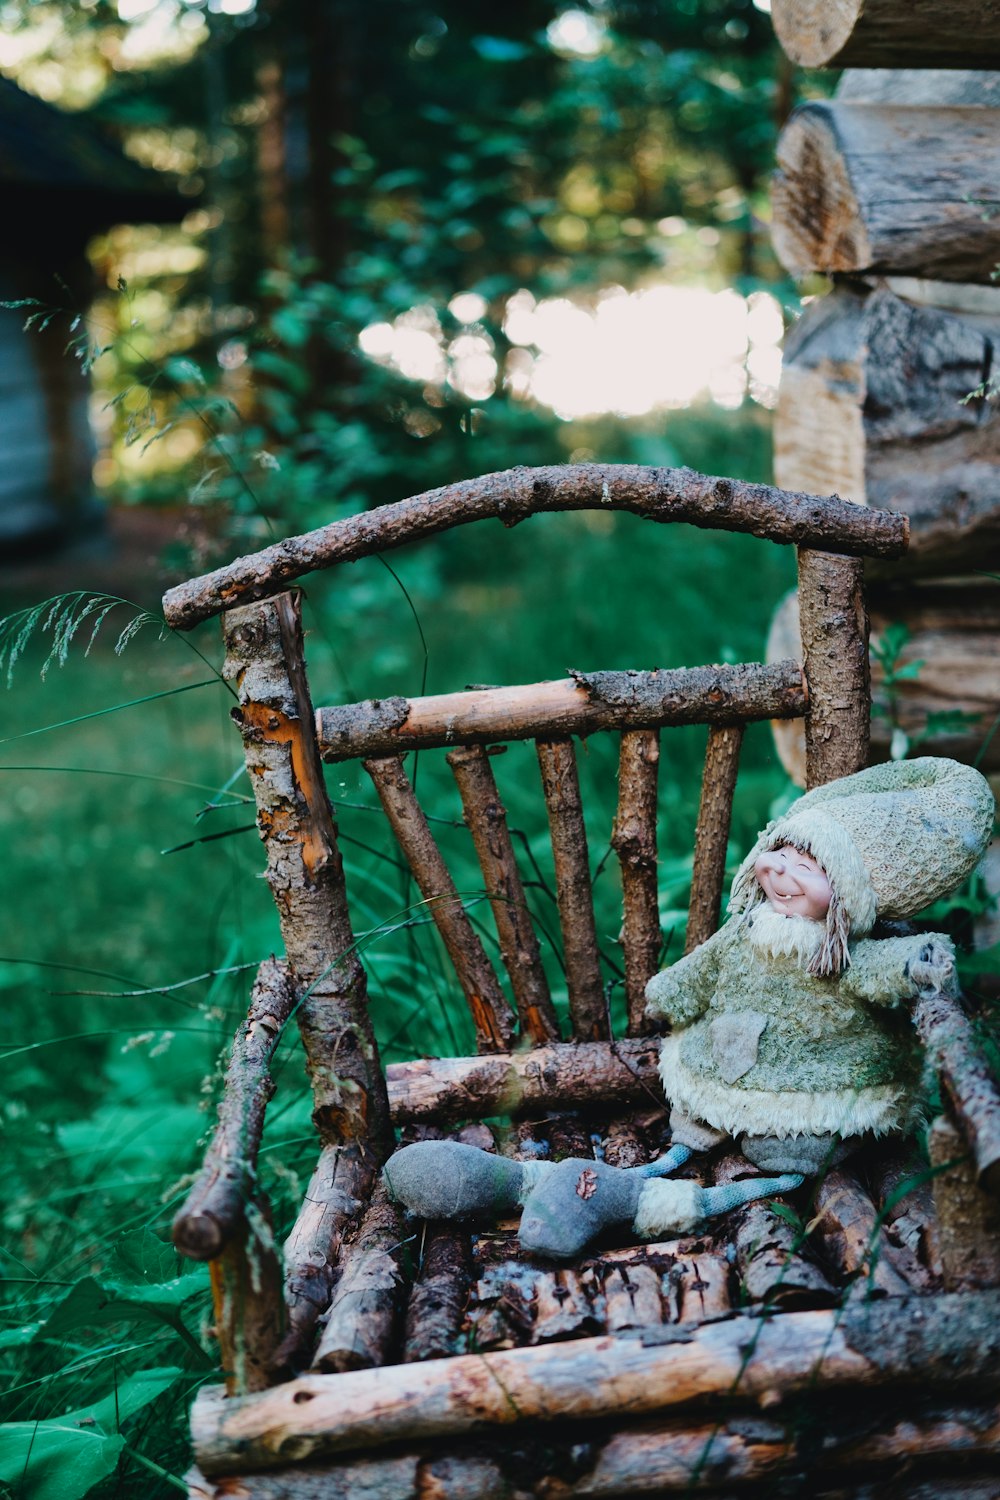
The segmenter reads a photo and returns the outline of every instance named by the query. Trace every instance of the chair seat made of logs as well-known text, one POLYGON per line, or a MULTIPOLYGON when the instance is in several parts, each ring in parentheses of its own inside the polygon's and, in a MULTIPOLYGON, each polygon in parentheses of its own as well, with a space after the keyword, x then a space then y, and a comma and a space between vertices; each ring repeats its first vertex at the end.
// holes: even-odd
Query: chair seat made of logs
MULTIPOLYGON (((449 1137, 524 1160, 595 1156, 615 1166, 640 1166, 662 1153, 669 1129, 642 992, 661 962, 655 817, 661 731, 701 723, 708 732, 686 942, 689 951, 716 930, 742 731, 752 720, 805 718, 809 784, 852 772, 867 763, 869 706, 861 556, 897 557, 906 546, 906 520, 841 502, 667 469, 580 466, 486 476, 329 525, 174 589, 163 602, 177 629, 222 613, 227 660, 286 955, 263 965, 235 1045, 205 1166, 174 1224, 178 1249, 210 1262, 225 1385, 204 1390, 194 1405, 192 1495, 399 1500, 409 1497, 609 1496, 747 1487, 821 1467, 832 1495, 868 1464, 886 1472, 940 1458, 942 1494, 959 1450, 976 1484, 1000 1451, 996 1385, 1000 1371, 998 1217, 987 1192, 1000 1157, 1000 1103, 985 1076, 966 1015, 940 995, 916 1020, 953 1102, 931 1131, 931 1173, 906 1145, 888 1147, 784 1201, 755 1201, 715 1221, 705 1235, 649 1244, 608 1238, 574 1263, 556 1266, 519 1249, 515 1224, 405 1223, 379 1172, 397 1142, 449 1137), (491 516, 510 526, 540 511, 595 508, 748 533, 798 548, 802 661, 576 675, 561 681, 314 709, 306 680, 298 595, 280 590, 301 574, 491 516), (452 965, 476 1034, 476 1056, 415 1059, 381 1068, 323 763, 361 761, 452 965), (255 1169, 276 1039, 293 1016, 302 1037, 320 1151, 300 1212, 278 1256, 255 1169), (560 1028, 490 750, 523 739, 533 741, 549 827, 568 1000, 568 1037, 560 1028), (625 1034, 613 1036, 601 968, 574 740, 605 732, 619 735, 617 808, 610 840, 621 872, 625 1034), (502 978, 460 896, 403 761, 412 750, 444 752, 492 912, 502 978), (966 1394, 960 1411, 946 1388, 958 1380, 966 1394)), ((757 1171, 730 1148, 696 1160, 701 1184, 722 1185, 757 1171)))

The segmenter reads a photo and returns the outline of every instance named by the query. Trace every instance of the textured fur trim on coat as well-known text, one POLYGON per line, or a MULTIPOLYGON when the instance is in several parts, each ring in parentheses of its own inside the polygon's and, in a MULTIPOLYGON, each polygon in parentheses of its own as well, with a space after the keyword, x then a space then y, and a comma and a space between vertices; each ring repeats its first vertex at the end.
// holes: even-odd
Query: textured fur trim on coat
POLYGON ((915 1118, 912 1091, 903 1084, 878 1084, 859 1088, 804 1091, 741 1090, 687 1068, 680 1058, 681 1033, 663 1040, 660 1056, 660 1077, 667 1097, 673 1105, 698 1119, 706 1120, 735 1137, 743 1133, 777 1136, 780 1140, 800 1134, 845 1136, 869 1132, 878 1135, 906 1129, 915 1118))

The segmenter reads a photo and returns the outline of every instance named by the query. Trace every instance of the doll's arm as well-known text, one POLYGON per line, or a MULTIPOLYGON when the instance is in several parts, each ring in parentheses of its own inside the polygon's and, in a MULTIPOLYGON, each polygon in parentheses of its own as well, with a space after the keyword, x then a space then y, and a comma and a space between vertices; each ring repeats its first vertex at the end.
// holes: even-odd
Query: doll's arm
POLYGON ((944 934, 924 934, 901 937, 863 940, 851 946, 851 964, 840 980, 841 987, 850 994, 873 1004, 891 1006, 903 1001, 915 999, 920 993, 951 988, 954 982, 955 964, 954 946, 944 934))
POLYGON ((646 985, 646 1015, 652 1019, 667 1021, 676 1027, 688 1026, 707 1010, 710 1004, 718 971, 720 950, 725 928, 670 967, 654 976, 646 985))

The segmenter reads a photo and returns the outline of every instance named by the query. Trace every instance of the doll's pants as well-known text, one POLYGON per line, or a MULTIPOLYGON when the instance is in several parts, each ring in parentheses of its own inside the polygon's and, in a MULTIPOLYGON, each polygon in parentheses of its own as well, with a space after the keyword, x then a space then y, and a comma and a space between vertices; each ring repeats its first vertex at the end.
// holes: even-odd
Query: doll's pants
MULTIPOLYGON (((862 1144, 859 1136, 842 1137, 835 1134, 810 1135, 802 1134, 783 1139, 774 1136, 744 1134, 735 1139, 739 1150, 752 1164, 769 1173, 800 1173, 806 1176, 814 1176, 839 1164, 862 1144)), ((687 1146, 693 1151, 702 1152, 710 1150, 729 1139, 727 1132, 720 1130, 673 1107, 670 1122, 673 1143, 687 1146)))

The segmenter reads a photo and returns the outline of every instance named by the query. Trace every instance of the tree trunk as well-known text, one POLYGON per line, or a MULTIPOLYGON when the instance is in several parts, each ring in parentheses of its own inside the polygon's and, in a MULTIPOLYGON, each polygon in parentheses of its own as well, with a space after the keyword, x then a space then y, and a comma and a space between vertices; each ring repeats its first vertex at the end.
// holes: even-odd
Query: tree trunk
POLYGON ((981 107, 910 107, 812 102, 795 110, 779 138, 773 192, 772 239, 780 261, 793 275, 892 272, 952 281, 990 283, 1000 255, 1000 226, 984 208, 994 202, 1000 173, 1000 113, 981 107))

